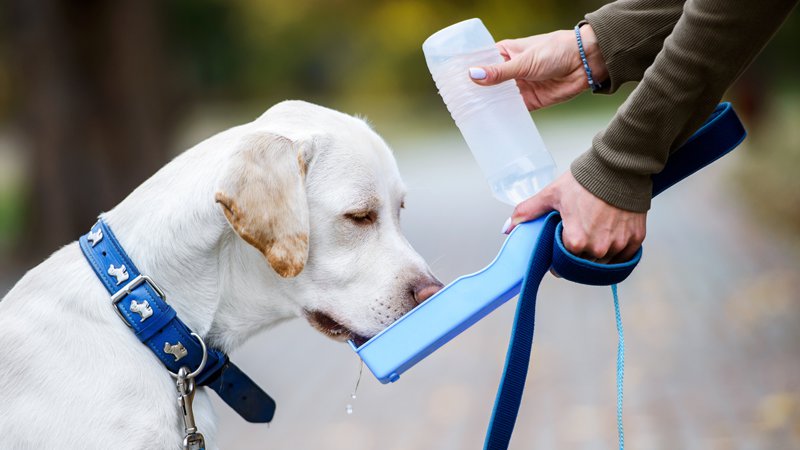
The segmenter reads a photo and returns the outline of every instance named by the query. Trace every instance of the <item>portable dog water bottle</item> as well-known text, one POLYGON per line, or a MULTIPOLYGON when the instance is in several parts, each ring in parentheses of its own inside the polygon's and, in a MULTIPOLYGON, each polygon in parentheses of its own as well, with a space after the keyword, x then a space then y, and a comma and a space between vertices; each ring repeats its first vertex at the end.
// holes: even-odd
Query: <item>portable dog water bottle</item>
MULTIPOLYGON (((524 283, 527 295, 534 295, 543 276, 551 266, 565 279, 584 284, 601 285, 615 284, 625 279, 633 271, 641 256, 641 248, 629 262, 614 264, 598 264, 570 254, 561 242, 561 224, 558 212, 552 212, 529 222, 520 224, 510 233, 495 259, 482 270, 456 279, 358 348, 351 340, 350 345, 381 383, 394 382, 404 372, 501 305, 519 293, 524 283)), ((535 192, 550 180, 553 167, 552 161, 519 99, 526 120, 514 119, 519 126, 528 129, 524 133, 504 135, 513 137, 512 141, 529 139, 537 150, 530 152, 519 142, 496 142, 491 139, 508 131, 498 122, 480 132, 471 133, 485 124, 470 122, 470 118, 479 117, 491 122, 490 113, 479 105, 470 105, 465 115, 453 105, 467 101, 446 90, 438 70, 477 49, 490 53, 491 37, 477 18, 441 30, 426 41, 423 47, 436 83, 451 112, 498 198, 510 203, 535 192), (492 150, 507 162, 520 161, 524 172, 533 176, 530 183, 508 190, 504 184, 492 180, 512 179, 513 170, 492 160, 492 150), (465 30, 472 31, 483 38, 480 45, 465 30), (443 48, 451 49, 456 56, 448 57, 443 48), (500 155, 505 145, 513 149, 500 155), (538 169, 530 172, 529 161, 538 169)), ((721 103, 703 126, 672 154, 663 170, 652 176, 654 196, 720 158, 735 148, 747 136, 744 128, 729 103, 721 103)), ((465 74, 469 66, 498 62, 499 53, 482 61, 472 60, 459 62, 461 72, 467 83, 472 83, 465 74)), ((509 97, 502 93, 498 104, 513 110, 509 97)), ((491 100, 483 97, 482 102, 491 104, 491 100)), ((475 89, 491 89, 477 85, 475 89)))
MULTIPOLYGON (((530 222, 520 224, 510 233, 497 256, 489 265, 476 273, 459 277, 358 348, 351 340, 350 345, 381 383, 394 382, 404 372, 518 293, 532 263, 536 263, 537 256, 552 249, 551 257, 553 265, 564 278, 586 284, 611 284, 598 282, 598 272, 606 281, 612 278, 623 279, 636 266, 641 250, 630 262, 610 265, 599 264, 579 258, 566 251, 560 238, 561 229, 557 214, 551 213, 530 222), (547 239, 547 233, 555 224, 555 235, 547 239)), ((654 196, 720 158, 735 148, 747 136, 730 103, 721 103, 700 129, 672 154, 663 170, 652 177, 654 196)))
POLYGON ((512 80, 493 86, 480 86, 469 80, 468 71, 470 67, 502 63, 503 59, 495 46, 494 40, 480 19, 474 18, 447 27, 430 36, 422 45, 428 67, 441 96, 485 176, 495 197, 501 201, 513 206, 535 194, 554 179, 555 166, 526 107, 516 83, 512 80))

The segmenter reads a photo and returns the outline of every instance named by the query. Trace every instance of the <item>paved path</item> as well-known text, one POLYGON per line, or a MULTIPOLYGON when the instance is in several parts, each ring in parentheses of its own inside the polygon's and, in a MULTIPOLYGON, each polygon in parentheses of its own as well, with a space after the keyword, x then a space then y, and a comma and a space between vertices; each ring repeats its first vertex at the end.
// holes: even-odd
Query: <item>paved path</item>
MULTIPOLYGON (((800 449, 800 282, 798 278, 798 254, 737 206, 728 173, 737 156, 733 155, 659 198, 651 214, 644 260, 620 291, 628 347, 625 398, 625 424, 629 449, 800 449)), ((280 409, 271 427, 245 424, 223 407, 219 407, 223 448, 385 450, 456 450, 480 448, 499 376, 515 302, 510 302, 390 385, 381 385, 365 370, 352 416, 344 413, 358 370, 358 360, 346 346, 330 342, 297 320, 257 337, 235 355, 237 361, 276 396, 280 409)), ((532 369, 512 449, 610 449, 616 445, 614 378, 616 338, 610 289, 580 286, 548 277, 542 285, 532 369)), ((403 221, 408 237, 444 282, 481 268, 493 258, 503 240, 498 231, 511 209, 493 200, 459 136, 451 135, 433 139, 393 142, 410 192, 403 221)), ((569 128, 543 123, 544 136, 563 171, 603 123, 587 121, 569 128)))
MULTIPOLYGON (((732 156, 658 198, 650 217, 645 256, 639 268, 620 288, 627 346, 625 422, 628 449, 800 449, 800 254, 737 206, 728 174, 736 156, 732 156)), ((383 386, 365 370, 352 416, 344 412, 359 369, 358 360, 347 346, 329 341, 298 320, 281 326, 257 337, 233 355, 235 360, 278 399, 279 411, 272 426, 246 424, 219 402, 221 441, 225 449, 328 450, 461 450, 480 449, 500 373, 514 308, 513 300, 403 376, 397 384, 383 386)), ((616 339, 610 290, 576 285, 549 277, 542 284, 532 367, 512 449, 608 449, 616 447, 614 376, 616 339)), ((443 282, 479 269, 492 259, 504 239, 498 231, 511 209, 493 200, 459 135, 393 142, 410 192, 403 221, 409 239, 428 260, 443 282)), ((592 133, 604 123, 574 120, 572 128, 541 123, 544 136, 562 169, 589 143, 592 133)))

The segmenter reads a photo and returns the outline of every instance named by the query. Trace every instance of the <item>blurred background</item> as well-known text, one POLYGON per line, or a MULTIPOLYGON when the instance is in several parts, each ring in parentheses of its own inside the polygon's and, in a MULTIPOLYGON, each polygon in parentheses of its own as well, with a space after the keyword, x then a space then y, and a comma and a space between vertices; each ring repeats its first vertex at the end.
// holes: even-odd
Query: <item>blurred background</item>
MULTIPOLYGON (((25 271, 88 229, 99 212, 110 208, 176 154, 216 132, 250 120, 281 99, 304 99, 367 118, 393 147, 410 190, 403 225, 410 240, 445 283, 488 264, 503 241, 498 230, 511 211, 493 198, 430 80, 420 47, 427 35, 456 21, 479 16, 498 40, 570 28, 601 1, 475 1, 258 0, 5 0, 0 7, 0 292, 6 292, 25 271)), ((770 45, 727 95, 747 124, 750 136, 736 153, 657 199, 650 214, 646 255, 641 267, 621 288, 623 315, 627 328, 626 436, 631 448, 800 449, 800 165, 799 14, 795 11, 770 45)), ((330 342, 297 320, 255 338, 233 357, 279 401, 279 412, 271 427, 245 424, 220 403, 220 441, 224 448, 324 449, 479 449, 499 376, 515 302, 510 302, 390 386, 381 386, 365 371, 351 416, 344 412, 360 366, 346 346, 330 342)), ((615 333, 610 292, 548 278, 542 287, 532 370, 513 448, 607 448, 615 446, 614 383, 615 333)), ((611 96, 586 95, 532 115, 561 170, 590 145, 591 136, 604 127, 632 87, 611 96)))

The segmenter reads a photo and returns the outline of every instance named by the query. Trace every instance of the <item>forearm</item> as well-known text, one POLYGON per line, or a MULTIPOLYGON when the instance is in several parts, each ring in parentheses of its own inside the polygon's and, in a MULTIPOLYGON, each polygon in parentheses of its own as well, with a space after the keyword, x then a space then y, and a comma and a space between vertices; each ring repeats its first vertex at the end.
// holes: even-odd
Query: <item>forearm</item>
POLYGON ((586 15, 586 19, 595 33, 608 75, 607 79, 600 79, 603 83, 602 93, 614 93, 624 82, 640 80, 646 68, 651 65, 654 59, 661 49, 665 38, 670 34, 682 13, 685 0, 618 0, 586 15))
POLYGON ((649 209, 652 186, 650 176, 662 170, 671 150, 677 147, 697 129, 711 112, 726 90, 766 44, 798 1, 762 0, 758 2, 739 0, 689 0, 671 35, 664 41, 663 48, 645 73, 642 81, 621 107, 606 130, 595 136, 592 148, 573 163, 572 172, 576 179, 591 192, 612 205, 631 211, 645 211, 649 209))

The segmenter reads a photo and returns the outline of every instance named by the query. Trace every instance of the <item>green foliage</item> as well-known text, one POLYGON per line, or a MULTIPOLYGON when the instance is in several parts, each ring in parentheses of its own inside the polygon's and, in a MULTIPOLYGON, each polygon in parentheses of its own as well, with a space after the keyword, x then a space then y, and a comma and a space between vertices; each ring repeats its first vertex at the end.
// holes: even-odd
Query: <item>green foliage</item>
MULTIPOLYGON (((164 3, 167 33, 172 56, 189 88, 202 94, 205 101, 214 96, 226 101, 251 103, 255 112, 267 105, 287 98, 300 98, 370 115, 391 115, 387 109, 406 115, 438 117, 444 111, 428 72, 421 50, 423 40, 442 27, 472 17, 481 17, 496 39, 520 37, 570 27, 587 13, 602 6, 603 1, 509 0, 482 1, 464 0, 431 1, 303 0, 171 0, 164 3)), ((800 22, 795 12, 757 62, 760 74, 768 74, 770 83, 778 83, 800 72, 800 59, 788 58, 800 36, 800 22)), ((586 107, 596 107, 595 102, 588 102, 586 107)))
POLYGON ((24 200, 26 197, 19 186, 7 186, 0 190, 0 255, 7 254, 22 233, 23 221, 25 204, 24 200))
POLYGON ((767 224, 783 229, 796 239, 800 230, 800 150, 800 130, 797 126, 800 120, 800 90, 784 92, 771 103, 772 106, 760 120, 757 127, 752 127, 746 151, 736 174, 736 184, 741 195, 759 213, 759 217, 767 224))
MULTIPOLYGON (((411 112, 440 106, 420 49, 424 39, 440 28, 471 17, 481 17, 496 39, 520 37, 570 27, 587 13, 600 7, 605 2, 597 0, 579 0, 568 2, 553 0, 446 0, 442 1, 400 0, 168 0, 160 3, 168 71, 164 76, 175 79, 182 89, 207 103, 215 99, 226 102, 267 104, 287 98, 301 98, 334 105, 357 105, 366 112, 380 110, 388 99, 395 106, 411 112)), ((800 71, 800 59, 786 56, 796 54, 795 46, 800 37, 800 19, 795 12, 758 60, 762 73, 770 74, 772 81, 793 80, 800 71)), ((8 60, 8 41, 0 39, 0 119, 12 108, 15 88, 3 69, 8 60)), ((0 7, 0 28, 5 24, 5 9, 0 7)))
POLYGON ((313 99, 375 101, 380 98, 399 97, 419 97, 436 100, 420 47, 425 38, 440 28, 469 17, 481 17, 497 38, 518 37, 570 26, 593 6, 574 2, 501 0, 492 2, 458 1, 433 2, 423 1, 307 0, 279 1, 246 0, 174 0, 165 3, 168 35, 174 57, 190 80, 202 87, 239 99, 279 100, 290 97, 313 99))
POLYGON ((179 77, 186 83, 209 90, 233 91, 240 78, 240 74, 246 66, 245 59, 246 50, 245 43, 238 34, 235 19, 235 11, 228 2, 213 0, 172 0, 164 4, 164 21, 166 25, 165 35, 172 66, 180 70, 179 77))

